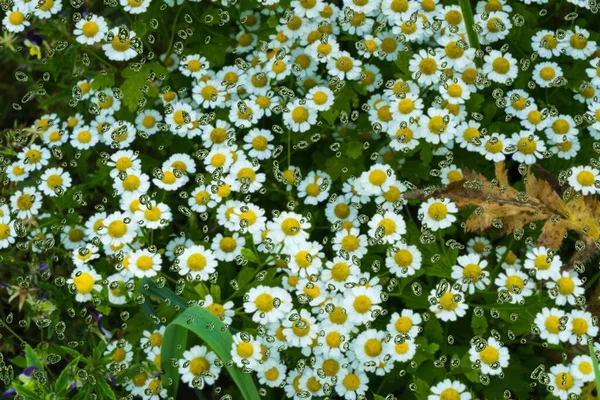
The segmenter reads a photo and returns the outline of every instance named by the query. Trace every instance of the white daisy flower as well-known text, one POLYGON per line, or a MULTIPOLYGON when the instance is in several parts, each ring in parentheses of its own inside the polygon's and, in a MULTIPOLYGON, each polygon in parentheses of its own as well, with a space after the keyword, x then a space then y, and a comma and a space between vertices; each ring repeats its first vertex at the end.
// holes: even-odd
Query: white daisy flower
POLYGON ((431 198, 422 203, 419 209, 419 217, 424 225, 425 224, 434 231, 450 227, 456 220, 454 214, 459 211, 455 204, 446 198, 439 199, 431 198))
POLYGON ((102 45, 102 49, 103 49, 107 58, 113 61, 127 61, 135 58, 138 54, 137 50, 132 45, 132 40, 139 41, 136 37, 136 33, 132 30, 130 30, 122 26, 111 29, 106 36, 108 43, 102 45))
POLYGON ((183 382, 188 384, 188 386, 194 389, 203 389, 205 385, 213 385, 220 375, 221 370, 221 366, 217 363, 218 357, 214 352, 208 351, 207 347, 197 345, 188 350, 183 353, 183 359, 179 360, 179 373, 183 382))
POLYGON ((99 282, 103 279, 94 269, 86 265, 78 267, 72 271, 71 276, 67 281, 70 291, 77 296, 74 297, 77 302, 84 302, 89 301, 92 297, 92 291, 99 292, 103 289, 99 282))
POLYGON ((559 364, 551 367, 548 376, 550 381, 550 385, 553 389, 552 394, 562 400, 566 400, 574 395, 577 397, 582 392, 582 388, 584 384, 583 380, 577 378, 571 373, 571 369, 567 366, 559 364))
POLYGON ((484 57, 483 73, 492 81, 503 84, 508 84, 517 78, 518 72, 517 60, 509 53, 503 53, 497 50, 492 50, 489 54, 484 57))
POLYGON ((560 342, 567 342, 571 335, 571 327, 568 323, 568 316, 563 310, 552 308, 550 309, 545 307, 535 316, 534 323, 539 330, 540 338, 551 344, 557 344, 560 342))
POLYGON ((600 173, 598 169, 586 166, 579 166, 577 167, 572 167, 570 171, 571 173, 568 179, 569 185, 575 189, 576 191, 580 192, 584 195, 593 195, 598 193, 599 189, 596 184, 600 173))
POLYGON ((569 322, 571 325, 571 335, 568 341, 572 344, 580 343, 585 344, 587 339, 596 337, 598 333, 598 327, 595 323, 591 313, 587 311, 577 310, 571 310, 569 317, 569 322))
POLYGON ((211 250, 210 250, 198 245, 194 245, 184 250, 182 254, 178 256, 176 262, 179 267, 179 275, 185 275, 190 274, 192 278, 204 281, 208 280, 209 276, 216 271, 218 263, 211 250))
POLYGON ((439 283, 437 287, 431 290, 429 300, 431 304, 429 309, 435 314, 437 318, 443 321, 455 321, 459 318, 464 316, 469 305, 465 304, 465 295, 459 291, 452 290, 448 287, 443 293, 439 291, 443 288, 439 283))
POLYGON ((421 267, 422 263, 422 255, 417 246, 409 245, 398 241, 393 247, 388 250, 388 254, 385 261, 386 265, 391 272, 398 277, 403 278, 414 275, 421 267))
POLYGON ((536 279, 541 280, 546 280, 551 279, 556 280, 561 277, 560 270, 562 263, 558 255, 549 255, 549 249, 543 246, 542 246, 531 249, 533 250, 527 252, 524 267, 529 270, 534 270, 536 279))
POLYGON ((490 337, 486 342, 472 346, 469 350, 470 361, 479 365, 482 373, 488 375, 497 375, 501 374, 504 368, 508 367, 510 356, 509 350, 494 338, 490 337), (477 347, 481 345, 481 349, 477 347))
POLYGON ((566 305, 567 303, 574 306, 578 304, 578 298, 584 294, 584 289, 582 286, 582 282, 579 278, 577 272, 573 271, 562 271, 559 278, 554 280, 554 282, 547 282, 546 285, 550 297, 555 300, 556 304, 560 306, 566 305))
POLYGON ((36 191, 36 187, 24 187, 23 190, 17 190, 10 198, 10 202, 11 208, 16 215, 17 218, 24 219, 31 218, 36 215, 38 215, 42 205, 43 196, 40 192, 36 191))
MULTIPOLYGON (((85 18, 80 19, 76 24, 73 33, 76 37, 76 41, 82 44, 92 45, 101 41, 105 36, 108 31, 108 26, 104 17, 92 14, 88 14, 85 18)), ((78 83, 78 87, 82 90, 84 96, 88 94, 89 90, 89 86, 82 87, 81 83, 78 83), (87 87, 87 91, 83 89, 87 87)), ((82 96, 82 100, 87 99, 82 96)))
POLYGON ((427 400, 445 400, 449 399, 458 400, 471 400, 472 398, 471 394, 468 391, 467 387, 459 381, 453 381, 449 379, 445 379, 445 380, 437 384, 430 389, 433 394, 427 396, 427 400))
POLYGON ((512 304, 516 304, 522 301, 524 298, 532 295, 535 288, 535 283, 523 272, 512 268, 508 268, 503 272, 499 273, 498 277, 494 281, 495 285, 499 288, 499 292, 507 291, 508 297, 508 302, 512 304))
POLYGON ((474 293, 476 288, 482 290, 490 283, 489 274, 487 271, 483 271, 489 263, 478 254, 467 254, 469 255, 458 256, 457 261, 458 265, 453 265, 451 275, 453 279, 455 279, 462 285, 461 290, 470 294, 474 293))

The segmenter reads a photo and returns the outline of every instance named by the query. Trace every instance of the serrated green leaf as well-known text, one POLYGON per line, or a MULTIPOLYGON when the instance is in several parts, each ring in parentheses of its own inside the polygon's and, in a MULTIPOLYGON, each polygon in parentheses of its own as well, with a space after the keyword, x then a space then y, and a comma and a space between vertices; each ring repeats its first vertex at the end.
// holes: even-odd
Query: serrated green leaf
POLYGON ((96 380, 96 384, 94 387, 94 391, 98 394, 101 399, 105 399, 116 400, 117 398, 114 392, 110 386, 104 378, 103 377, 96 380))
POLYGON ((178 367, 172 367, 171 359, 181 359, 182 355, 186 348, 188 331, 192 332, 200 338, 225 363, 227 371, 236 384, 245 400, 260 400, 258 392, 254 382, 249 374, 245 374, 237 367, 230 363, 231 357, 230 353, 233 343, 232 335, 219 319, 207 310, 201 307, 196 306, 187 309, 170 323, 165 330, 163 345, 161 351, 161 365, 165 373, 162 378, 164 387, 169 391, 171 395, 176 396, 180 377, 179 376, 178 367), (170 386, 169 382, 174 382, 170 386))
POLYGON ((363 152, 363 145, 361 142, 355 141, 354 141, 347 143, 345 153, 348 157, 352 159, 356 159, 360 158, 363 152))

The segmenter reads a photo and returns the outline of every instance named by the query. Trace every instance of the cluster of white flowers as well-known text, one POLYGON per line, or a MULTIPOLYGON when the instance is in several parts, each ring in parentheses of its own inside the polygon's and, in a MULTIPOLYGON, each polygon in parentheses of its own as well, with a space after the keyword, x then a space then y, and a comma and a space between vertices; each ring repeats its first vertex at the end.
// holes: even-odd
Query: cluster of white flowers
MULTIPOLYGON (((176 53, 170 48, 159 56, 161 66, 188 86, 174 88, 157 79, 158 97, 132 117, 122 105, 123 94, 110 88, 94 88, 94 76, 78 81, 72 93, 79 111, 67 116, 44 114, 27 129, 34 140, 18 148, 3 172, 14 189, 0 208, 0 248, 8 251, 25 239, 34 254, 49 251, 48 242, 66 250, 73 264, 67 286, 78 303, 97 302, 118 306, 133 305, 142 278, 166 277, 190 284, 216 285, 218 274, 229 268, 238 270, 249 251, 261 269, 275 270, 276 281, 243 287, 243 297, 218 298, 205 294, 199 303, 229 326, 244 318, 253 327, 235 334, 230 356, 236 366, 252 370, 261 385, 284 389, 286 396, 296 399, 337 395, 350 400, 373 392, 368 382, 415 358, 425 322, 433 317, 449 325, 480 304, 479 292, 497 291, 499 304, 523 305, 531 296, 547 296, 550 305, 531 318, 535 338, 552 344, 584 344, 598 335, 597 320, 585 308, 582 272, 567 269, 557 251, 533 244, 521 249, 492 246, 488 238, 472 237, 442 280, 432 275, 426 308, 417 313, 394 296, 399 282, 413 282, 442 260, 425 257, 424 240, 408 233, 410 228, 432 237, 458 225, 459 209, 454 201, 437 194, 417 203, 414 220, 403 196, 415 186, 401 168, 404 156, 427 145, 435 155, 449 158, 457 149, 482 160, 517 163, 527 167, 547 159, 576 160, 584 136, 600 141, 600 48, 591 37, 594 31, 572 24, 568 30, 538 30, 527 45, 536 53, 525 64, 516 45, 498 47, 523 23, 507 0, 478 0, 474 12, 475 29, 469 33, 462 7, 437 0, 345 0, 339 4, 322 0, 292 0, 287 10, 270 0, 257 10, 239 10, 228 53, 235 53, 236 61, 218 68, 191 45, 176 53), (351 137, 376 145, 373 162, 357 175, 333 179, 330 170, 307 168, 305 160, 292 157, 291 144, 318 132, 344 144, 351 137), (85 213, 61 223, 60 231, 49 228, 62 214, 53 201, 85 190, 88 183, 99 185, 107 199, 90 199, 85 213), (56 149, 91 155, 98 180, 84 182, 77 166, 60 161, 56 149), (493 87, 497 129, 488 131, 480 113, 469 108, 475 98, 493 87), (344 121, 337 104, 351 94, 364 99, 361 114, 337 126, 329 121, 344 121), (145 139, 159 143, 169 136, 168 143, 180 141, 190 150, 174 152, 159 160, 163 153, 145 147, 145 139), (569 63, 585 64, 585 85, 571 91, 565 72, 569 63), (182 216, 208 221, 202 236, 179 233, 182 216), (573 108, 559 110, 548 102, 548 90, 572 96, 573 108), (271 205, 272 192, 285 200, 271 205), (473 36, 487 49, 475 50, 473 36), (296 368, 299 359, 308 360, 303 368, 296 368), (274 31, 264 36, 266 25, 274 31)), ((153 400, 168 396, 157 373, 165 326, 145 333, 138 348, 125 339, 113 340, 105 350, 112 371, 131 367, 140 350, 149 366, 123 385, 130 394, 153 400)), ((140 61, 146 41, 125 25, 117 25, 100 15, 89 13, 72 23, 73 38, 83 49, 99 50, 112 62, 140 61)), ((202 344, 186 350, 178 366, 182 381, 196 388, 215 384, 223 367, 216 354, 202 344)), ((553 366, 547 376, 550 392, 564 400, 594 378, 591 357, 581 354, 567 363, 553 366)), ((61 0, 14 0, 1 23, 7 31, 18 33, 40 20, 54 18, 65 10, 61 0)), ((508 348, 496 333, 487 338, 473 337, 467 357, 482 375, 503 375, 511 360, 508 348)), ((597 163, 568 167, 568 186, 585 196, 599 193, 597 163)), ((429 400, 472 399, 465 381, 445 379, 430 388, 429 400)), ((435 183, 441 186, 463 181, 463 170, 451 161, 440 166, 435 183)), ((124 13, 144 14, 159 0, 119 0, 124 13)), ((535 12, 546 1, 522 1, 535 12)), ((568 0, 589 13, 593 3, 568 0)))

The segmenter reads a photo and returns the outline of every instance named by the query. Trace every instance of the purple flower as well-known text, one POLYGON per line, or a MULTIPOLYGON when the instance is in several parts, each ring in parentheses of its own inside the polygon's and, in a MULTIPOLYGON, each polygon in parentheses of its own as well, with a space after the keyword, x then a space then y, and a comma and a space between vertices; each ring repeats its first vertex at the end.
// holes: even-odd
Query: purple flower
POLYGON ((5 391, 4 391, 2 396, 6 398, 6 397, 10 397, 15 395, 16 394, 16 390, 13 388, 11 388, 5 391))

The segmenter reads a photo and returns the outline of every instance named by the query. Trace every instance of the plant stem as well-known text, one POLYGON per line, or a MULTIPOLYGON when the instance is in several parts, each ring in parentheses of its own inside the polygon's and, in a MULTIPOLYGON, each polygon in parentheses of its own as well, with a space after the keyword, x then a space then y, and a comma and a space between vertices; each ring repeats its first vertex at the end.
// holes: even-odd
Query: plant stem
MULTIPOLYGON (((459 3, 463 17, 467 33, 467 35, 470 47, 477 50, 481 48, 478 40, 477 32, 473 29, 474 21, 474 16, 472 8, 469 0, 459 0, 459 3)), ((478 67, 482 66, 481 65, 481 60, 478 56, 475 60, 478 67)))

